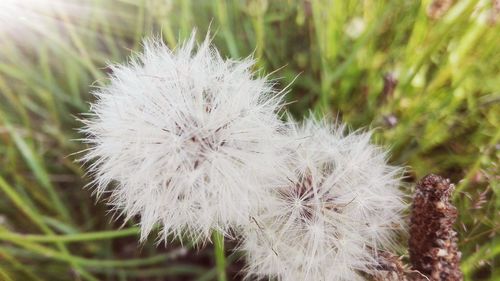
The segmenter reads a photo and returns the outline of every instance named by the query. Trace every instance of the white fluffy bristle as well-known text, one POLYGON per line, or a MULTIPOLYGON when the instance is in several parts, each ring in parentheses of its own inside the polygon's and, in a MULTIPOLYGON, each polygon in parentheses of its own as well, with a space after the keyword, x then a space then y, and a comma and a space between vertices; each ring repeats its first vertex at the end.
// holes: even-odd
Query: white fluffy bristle
POLYGON ((176 50, 171 50, 159 40, 145 41, 144 51, 127 65, 111 66, 112 74, 109 85, 94 93, 97 99, 92 105, 90 117, 84 121, 85 126, 81 131, 87 136, 84 140, 90 147, 82 160, 89 163, 89 171, 95 178, 93 185, 98 195, 110 192, 110 204, 128 218, 139 214, 143 240, 157 223, 162 227, 161 237, 165 239, 171 234, 178 236, 185 234, 196 240, 209 238, 212 230, 217 230, 227 234, 232 228, 248 221, 249 214, 272 186, 269 181, 274 177, 284 157, 279 148, 283 145, 282 124, 276 114, 281 108, 281 94, 274 92, 271 83, 264 78, 255 77, 251 69, 254 63, 250 58, 240 61, 225 60, 210 44, 208 37, 200 46, 195 47, 194 36, 176 50))

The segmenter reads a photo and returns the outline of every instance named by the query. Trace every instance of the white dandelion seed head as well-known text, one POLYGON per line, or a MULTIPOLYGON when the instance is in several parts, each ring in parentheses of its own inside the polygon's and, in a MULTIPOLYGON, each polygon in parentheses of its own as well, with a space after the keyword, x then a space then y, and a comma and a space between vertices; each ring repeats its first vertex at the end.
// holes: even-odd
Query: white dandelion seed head
POLYGON ((292 125, 292 136, 298 140, 293 159, 289 164, 289 175, 286 183, 282 184, 272 196, 268 197, 259 216, 253 218, 254 223, 246 232, 241 247, 247 253, 248 265, 248 277, 261 279, 272 277, 284 281, 323 280, 363 280, 361 272, 370 272, 376 264, 376 251, 393 245, 395 230, 401 229, 403 223, 401 213, 405 206, 402 193, 399 189, 401 169, 388 165, 386 152, 370 143, 370 133, 355 132, 346 134, 346 127, 337 125, 329 125, 325 122, 308 119, 300 126, 292 125))
POLYGON ((209 38, 196 48, 194 32, 192 38, 175 50, 171 50, 158 39, 144 41, 144 51, 128 64, 113 66, 109 85, 94 93, 97 99, 91 107, 91 113, 82 131, 87 136, 84 140, 90 147, 82 160, 89 163, 89 171, 95 177, 93 185, 98 196, 109 192, 110 204, 127 218, 140 215, 141 239, 146 237, 155 225, 161 225, 161 237, 189 235, 192 239, 206 241, 213 229, 229 234, 233 226, 247 222, 251 212, 267 192, 284 156, 279 150, 283 143, 283 124, 277 115, 282 106, 282 93, 274 91, 271 82, 265 77, 257 77, 251 70, 254 64, 252 58, 236 61, 223 59, 216 49, 211 47, 209 38))

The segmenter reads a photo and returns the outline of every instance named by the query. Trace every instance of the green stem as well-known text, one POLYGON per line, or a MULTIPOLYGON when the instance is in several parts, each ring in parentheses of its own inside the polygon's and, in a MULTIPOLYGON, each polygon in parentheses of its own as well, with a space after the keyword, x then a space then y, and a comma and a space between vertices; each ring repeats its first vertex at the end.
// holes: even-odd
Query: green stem
POLYGON ((497 258, 500 253, 500 238, 497 238, 491 241, 491 243, 483 245, 482 247, 473 254, 464 259, 461 264, 461 268, 465 276, 465 277, 469 277, 473 272, 474 266, 476 266, 482 261, 486 261, 497 258))
POLYGON ((21 272, 27 276, 25 277, 29 277, 28 280, 37 281, 43 281, 37 274, 33 273, 31 268, 22 263, 20 259, 16 259, 13 255, 9 253, 2 247, 0 247, 0 258, 4 263, 5 264, 9 263, 11 268, 17 271, 21 272))
POLYGON ((69 242, 90 241, 108 239, 130 236, 136 235, 139 233, 139 229, 135 227, 131 228, 112 231, 92 232, 76 234, 62 235, 37 235, 27 234, 29 235, 10 233, 6 233, 0 232, 0 240, 9 240, 13 239, 25 241, 36 242, 69 242))
MULTIPOLYGON (((196 281, 209 281, 214 279, 214 278, 217 274, 217 268, 212 268, 212 269, 208 271, 208 272, 201 276, 197 279, 194 280, 196 281)), ((226 260, 226 265, 230 264, 237 259, 241 258, 241 253, 235 252, 234 252, 228 256, 226 260)))
POLYGON ((214 245, 214 252, 216 264, 217 274, 217 280, 220 281, 226 281, 227 279, 225 270, 226 264, 224 250, 224 237, 220 232, 216 231, 214 231, 212 235, 212 237, 214 245))
POLYGON ((222 33, 227 45, 230 54, 232 58, 238 58, 239 54, 237 45, 236 40, 231 29, 232 23, 230 22, 229 13, 226 1, 214 1, 215 5, 213 8, 220 25, 222 33))
POLYGON ((13 281, 13 280, 6 271, 3 270, 5 269, 0 268, 0 276, 2 280, 9 281, 13 281))
MULTIPOLYGON (((110 260, 92 259, 81 257, 59 252, 47 247, 31 242, 14 240, 15 239, 9 240, 10 242, 39 255, 47 259, 51 259, 71 263, 69 264, 85 267, 107 268, 126 267, 136 267, 147 266, 157 264, 161 264, 178 256, 180 252, 184 251, 183 249, 173 250, 168 253, 142 258, 118 260, 110 260)), ((89 274, 85 271, 82 271, 86 274, 89 274)))
POLYGON ((31 168, 35 176, 48 193, 48 197, 52 200, 55 208, 67 222, 71 221, 69 212, 52 183, 50 180, 48 172, 44 168, 44 164, 42 159, 38 157, 34 150, 19 134, 12 126, 7 119, 2 116, 0 116, 2 120, 5 127, 9 133, 17 147, 21 153, 29 167, 31 168))
MULTIPOLYGON (((44 222, 42 218, 38 213, 38 212, 30 208, 16 192, 14 188, 6 181, 0 175, 0 188, 15 205, 30 219, 45 233, 49 235, 56 235, 44 222)), ((75 270, 78 274, 82 276, 85 280, 92 281, 97 281, 98 279, 93 276, 85 270, 78 264, 71 260, 71 255, 69 251, 63 242, 57 241, 56 244, 61 253, 57 252, 60 256, 67 259, 70 264, 75 270)), ((18 241, 10 241, 15 243, 18 241)))

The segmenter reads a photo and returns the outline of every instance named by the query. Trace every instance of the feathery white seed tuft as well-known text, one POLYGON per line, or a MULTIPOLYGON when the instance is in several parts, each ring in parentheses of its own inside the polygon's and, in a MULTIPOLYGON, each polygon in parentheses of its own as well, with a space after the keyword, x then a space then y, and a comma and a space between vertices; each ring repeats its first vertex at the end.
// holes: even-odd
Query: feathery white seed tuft
POLYGON ((248 277, 266 279, 270 276, 283 281, 328 280, 364 280, 359 272, 368 272, 374 269, 376 253, 382 247, 387 248, 393 243, 393 231, 402 227, 401 212, 405 206, 402 194, 399 190, 401 170, 386 163, 386 153, 377 146, 370 144, 370 133, 356 133, 345 134, 345 126, 327 125, 325 121, 316 121, 310 118, 301 126, 291 125, 291 135, 299 142, 290 150, 294 156, 289 164, 289 175, 287 181, 282 184, 272 196, 268 197, 259 215, 253 218, 254 223, 246 229, 241 247, 247 254, 248 268, 248 277))
POLYGON ((111 67, 110 84, 94 93, 97 99, 92 105, 90 117, 84 121, 85 127, 81 130, 86 136, 84 142, 91 145, 82 160, 89 163, 89 171, 94 177, 93 185, 98 196, 110 192, 110 204, 128 219, 140 215, 141 239, 145 238, 156 224, 162 226, 160 237, 166 240, 169 235, 180 236, 186 234, 196 241, 209 239, 212 230, 217 230, 229 235, 232 228, 248 222, 250 216, 260 201, 267 196, 268 189, 273 187, 272 180, 282 164, 283 124, 277 115, 282 106, 282 94, 274 91, 271 83, 265 78, 257 78, 251 70, 255 62, 249 58, 239 61, 226 60, 211 46, 208 38, 196 49, 194 36, 176 50, 171 50, 159 40, 149 40, 145 42, 144 51, 127 65, 116 65, 111 67))

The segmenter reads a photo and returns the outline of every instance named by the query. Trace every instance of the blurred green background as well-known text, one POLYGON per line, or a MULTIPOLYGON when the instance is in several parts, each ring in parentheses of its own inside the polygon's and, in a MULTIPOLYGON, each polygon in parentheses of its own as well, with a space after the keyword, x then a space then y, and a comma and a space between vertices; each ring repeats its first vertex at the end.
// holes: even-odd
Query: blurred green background
MULTIPOLYGON (((125 62, 130 54, 141 49, 141 41, 144 36, 161 34, 168 45, 173 47, 196 27, 201 40, 209 28, 214 35, 214 43, 226 57, 241 58, 253 54, 257 60, 257 71, 278 79, 281 89, 292 82, 288 107, 298 119, 310 111, 337 117, 354 128, 376 128, 375 141, 391 148, 392 164, 408 166, 406 191, 410 194, 415 180, 431 172, 449 177, 457 186, 454 202, 461 213, 456 228, 459 232, 463 271, 467 280, 500 280, 500 191, 499 187, 500 121, 500 1, 411 1, 243 0, 239 1, 91 0, 3 0, 0 4, 0 248, 0 280, 216 280, 216 274, 211 246, 198 250, 189 248, 189 241, 156 246, 153 237, 146 244, 140 244, 133 222, 126 223, 108 213, 105 202, 96 204, 90 190, 82 188, 90 181, 72 154, 85 148, 78 141, 76 116, 89 110, 92 89, 106 84, 107 64, 125 62)), ((232 279, 239 280, 244 276, 236 274, 242 266, 239 253, 229 253, 227 269, 232 279)), ((399 254, 407 257, 403 249, 399 254)))

